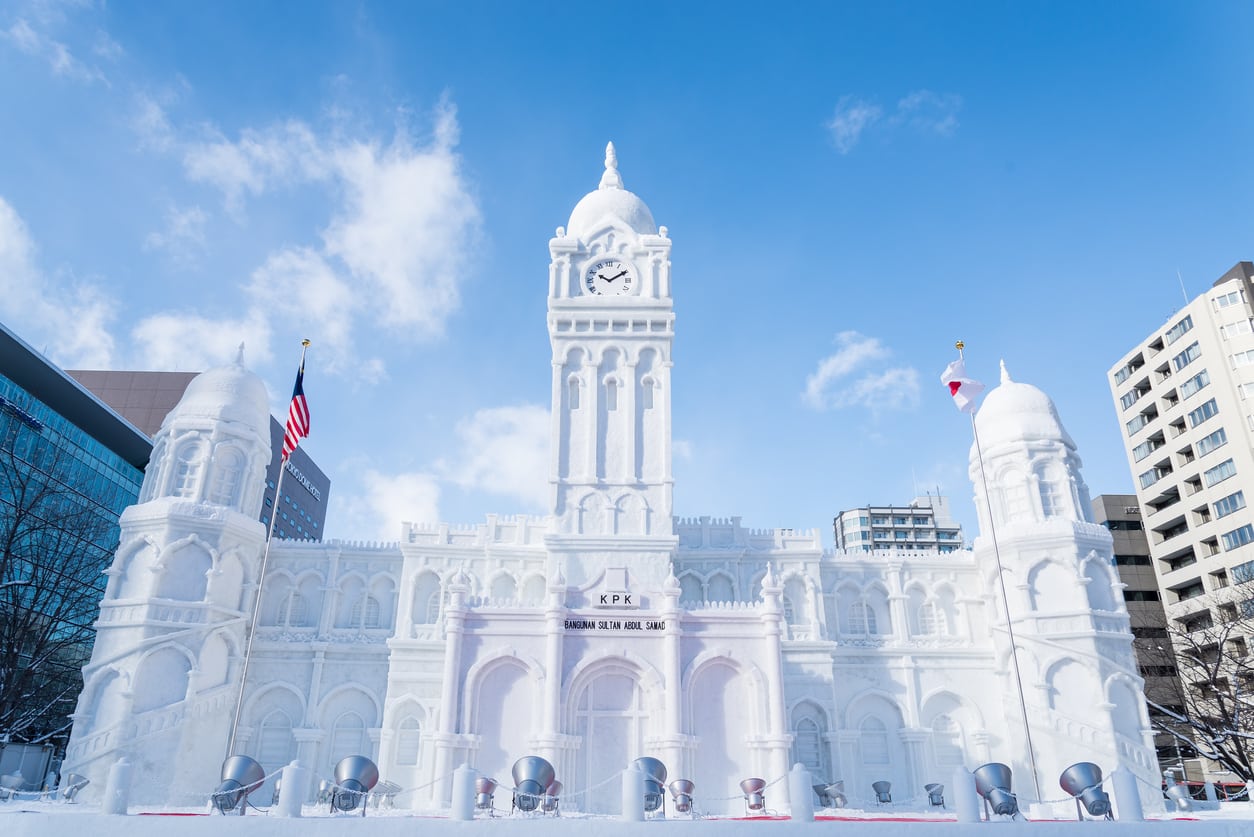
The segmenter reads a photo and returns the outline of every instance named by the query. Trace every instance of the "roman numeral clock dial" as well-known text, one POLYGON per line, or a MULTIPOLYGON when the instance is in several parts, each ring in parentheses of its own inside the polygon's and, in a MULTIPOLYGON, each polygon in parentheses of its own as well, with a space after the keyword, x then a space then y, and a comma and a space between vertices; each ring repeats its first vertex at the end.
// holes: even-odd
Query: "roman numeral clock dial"
POLYGON ((588 293, 595 295, 610 296, 624 295, 630 292, 635 282, 635 272, 630 265, 617 259, 603 259, 592 263, 585 272, 585 287, 588 293))

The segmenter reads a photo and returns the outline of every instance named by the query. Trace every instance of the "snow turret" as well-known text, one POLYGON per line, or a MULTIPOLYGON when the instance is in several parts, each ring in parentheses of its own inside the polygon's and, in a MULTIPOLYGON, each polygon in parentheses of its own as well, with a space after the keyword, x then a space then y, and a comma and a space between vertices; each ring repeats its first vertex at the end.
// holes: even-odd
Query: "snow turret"
POLYGON ((605 168, 598 189, 588 194, 577 203, 573 210, 568 223, 567 234, 573 237, 584 239, 603 228, 618 223, 641 235, 657 235, 658 228, 648 207, 638 196, 624 188, 622 177, 617 170, 617 160, 614 146, 611 141, 606 148, 605 168))

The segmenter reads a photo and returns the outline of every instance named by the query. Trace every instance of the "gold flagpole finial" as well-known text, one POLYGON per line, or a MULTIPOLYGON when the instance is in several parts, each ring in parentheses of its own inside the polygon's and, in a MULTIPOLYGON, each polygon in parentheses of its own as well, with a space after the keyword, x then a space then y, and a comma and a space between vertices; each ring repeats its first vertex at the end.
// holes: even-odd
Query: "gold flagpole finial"
POLYGON ((955 342, 955 347, 959 353, 960 359, 964 358, 963 352, 965 345, 964 341, 960 340, 955 342))
POLYGON ((304 339, 300 342, 302 346, 307 348, 311 345, 311 341, 308 339, 304 339))

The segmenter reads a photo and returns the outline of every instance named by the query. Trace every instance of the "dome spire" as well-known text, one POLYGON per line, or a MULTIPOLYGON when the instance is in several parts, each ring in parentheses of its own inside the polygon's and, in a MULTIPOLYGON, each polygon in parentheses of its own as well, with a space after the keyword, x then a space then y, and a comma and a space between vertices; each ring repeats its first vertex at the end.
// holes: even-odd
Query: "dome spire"
POLYGON ((1000 382, 1003 384, 1014 382, 1007 369, 1004 359, 1000 360, 1000 382))
POLYGON ((601 178, 599 186, 600 189, 623 189, 624 187, 622 179, 617 169, 618 163, 613 142, 607 143, 605 159, 605 170, 601 178))
POLYGON ((242 340, 238 347, 237 355, 235 361, 235 366, 244 367, 244 356, 245 344, 242 340))

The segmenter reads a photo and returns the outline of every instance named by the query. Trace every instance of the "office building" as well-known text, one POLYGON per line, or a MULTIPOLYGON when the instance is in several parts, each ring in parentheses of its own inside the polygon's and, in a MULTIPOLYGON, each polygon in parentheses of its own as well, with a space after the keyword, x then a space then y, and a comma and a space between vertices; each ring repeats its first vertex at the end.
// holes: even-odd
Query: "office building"
POLYGON ((5 327, 0 324, 0 660, 0 737, 17 742, 46 739, 61 749, 68 737, 69 721, 81 683, 80 670, 91 654, 94 622, 119 534, 118 516, 137 499, 152 444, 144 434, 5 327))
MULTIPOLYGON (((1148 542, 1136 496, 1104 494, 1092 499, 1093 520, 1110 531, 1113 541, 1113 560, 1115 569, 1124 587, 1123 595, 1129 615, 1138 670, 1144 681, 1150 719, 1157 725, 1170 722, 1163 709, 1182 715, 1186 714, 1179 675, 1148 542)), ((1202 778, 1200 766, 1189 748, 1182 748, 1175 737, 1161 733, 1155 736, 1155 745, 1160 765, 1165 769, 1176 769, 1194 779, 1202 778)))
MULTIPOLYGON (((156 435, 168 413, 175 407, 197 373, 140 371, 68 370, 68 374, 137 427, 150 438, 156 435)), ((276 538, 321 541, 330 491, 330 480, 303 447, 298 447, 289 458, 274 534, 276 538)), ((260 518, 267 526, 276 500, 276 490, 282 451, 283 425, 272 416, 270 423, 271 458, 266 474, 266 490, 260 518)))
POLYGON ((915 499, 905 506, 869 506, 840 512, 834 520, 835 542, 838 549, 862 551, 891 550, 934 550, 945 553, 963 549, 962 528, 951 518, 948 498, 930 494, 915 499))

